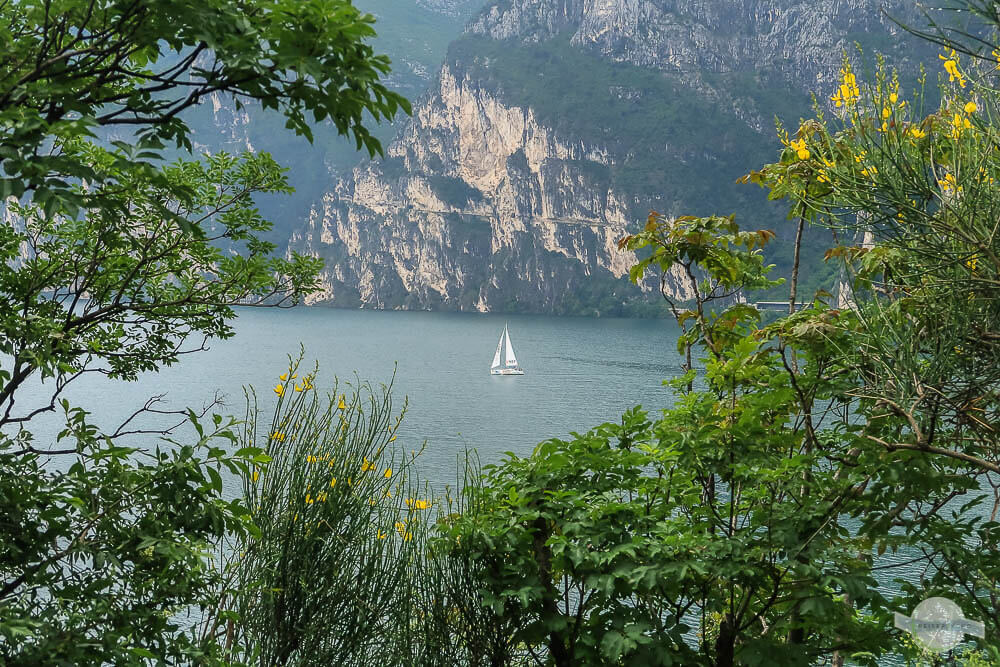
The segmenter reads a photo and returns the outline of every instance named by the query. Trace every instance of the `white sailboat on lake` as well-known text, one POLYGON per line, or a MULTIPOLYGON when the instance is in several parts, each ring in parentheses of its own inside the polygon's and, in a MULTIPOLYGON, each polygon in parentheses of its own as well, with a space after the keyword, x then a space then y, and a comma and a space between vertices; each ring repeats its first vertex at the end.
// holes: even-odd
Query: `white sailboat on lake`
POLYGON ((497 346, 490 370, 491 375, 524 375, 524 371, 519 367, 517 361, 511 342, 506 323, 504 329, 497 346))

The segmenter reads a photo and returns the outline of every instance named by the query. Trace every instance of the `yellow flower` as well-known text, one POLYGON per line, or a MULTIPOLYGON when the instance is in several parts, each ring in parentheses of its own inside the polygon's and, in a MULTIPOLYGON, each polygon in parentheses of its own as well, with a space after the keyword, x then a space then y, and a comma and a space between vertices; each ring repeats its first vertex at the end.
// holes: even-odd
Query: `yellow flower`
POLYGON ((965 262, 966 266, 973 272, 975 272, 977 268, 978 262, 978 255, 975 255, 965 262))
POLYGON ((393 435, 389 440, 389 442, 391 442, 395 441, 396 437, 396 435, 393 435))
POLYGON ((278 440, 279 442, 283 442, 285 438, 285 434, 282 432, 276 432, 271 435, 271 439, 274 440, 278 440))
POLYGON ((368 461, 367 457, 363 457, 363 464, 361 470, 362 472, 366 472, 375 468, 373 464, 368 461))
POLYGON ((376 502, 374 498, 370 498, 369 501, 369 505, 371 506, 375 506, 376 502))
MULTIPOLYGON (((889 98, 890 104, 895 104, 898 100, 898 94, 894 92, 890 94, 889 98)), ((885 113, 885 111, 882 112, 885 113)))
POLYGON ((428 500, 424 500, 410 498, 407 498, 405 501, 407 505, 413 509, 422 510, 428 509, 431 506, 428 500))
POLYGON ((281 375, 280 374, 279 379, 283 382, 287 381, 288 377, 288 375, 289 374, 285 373, 281 375))
POLYGON ((339 400, 338 408, 342 410, 346 409, 346 403, 345 405, 344 395, 342 395, 339 400))
POLYGON ((805 160, 810 157, 810 153, 806 146, 805 139, 790 141, 789 145, 796 153, 797 157, 801 160, 805 160))
POLYGON ((314 501, 311 496, 311 494, 307 493, 306 496, 305 500, 306 504, 312 504, 314 501))
POLYGON ((412 532, 407 531, 405 522, 400 522, 395 522, 395 527, 398 533, 402 536, 404 541, 408 541, 412 540, 412 532))
POLYGON ((978 109, 977 105, 971 101, 965 104, 964 109, 965 113, 970 114, 975 113, 978 109))
POLYGON ((836 107, 847 106, 851 106, 860 98, 860 91, 857 85, 855 76, 848 66, 840 70, 842 82, 838 87, 831 99, 834 103, 836 107))
POLYGON ((280 397, 283 396, 284 390, 284 386, 280 384, 279 384, 275 386, 273 391, 280 397))
POLYGON ((391 478, 392 474, 392 471, 390 467, 385 470, 384 477, 387 479, 391 478))
POLYGON ((259 471, 255 468, 252 475, 252 479, 255 484, 258 480, 260 475, 259 476, 259 471))
POLYGON ((381 540, 382 539, 386 539, 387 537, 387 533, 383 531, 379 530, 377 530, 376 537, 381 540))
POLYGON ((891 110, 888 106, 882 108, 882 116, 884 119, 888 119, 891 115, 891 110))
POLYGON ((944 69, 949 75, 949 82, 953 82, 957 81, 962 89, 967 85, 964 77, 958 69, 958 59, 955 51, 953 48, 947 57, 939 54, 939 58, 944 62, 944 69))
POLYGON ((295 391, 297 392, 301 392, 303 389, 302 385, 297 385, 299 384, 295 385, 295 391))
POLYGON ((926 132, 922 131, 918 126, 914 126, 910 128, 910 133, 913 138, 918 139, 924 138, 926 136, 926 132))
POLYGON ((961 191, 962 187, 957 185, 957 180, 953 174, 950 173, 945 175, 944 179, 938 181, 938 185, 946 192, 955 191, 961 191))
POLYGON ((330 487, 333 488, 334 488, 337 482, 336 476, 331 478, 330 487))
POLYGON ((830 182, 825 169, 819 169, 817 177, 817 181, 821 183, 828 183, 830 182))

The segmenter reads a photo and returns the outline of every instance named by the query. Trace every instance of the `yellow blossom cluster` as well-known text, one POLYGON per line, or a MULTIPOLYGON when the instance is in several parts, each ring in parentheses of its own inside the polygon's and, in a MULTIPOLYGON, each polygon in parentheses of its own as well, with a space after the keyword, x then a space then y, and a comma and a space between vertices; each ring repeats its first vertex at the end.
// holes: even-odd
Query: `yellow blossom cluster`
POLYGON ((426 500, 407 498, 405 501, 406 505, 412 509, 421 510, 429 509, 431 507, 431 503, 426 500))
POLYGON ((408 541, 412 540, 413 536, 411 531, 407 530, 407 526, 405 521, 397 521, 394 526, 397 531, 403 539, 404 541, 408 541))
POLYGON ((305 502, 306 500, 306 504, 312 504, 315 502, 325 502, 328 497, 327 492, 323 491, 317 494, 314 499, 311 494, 307 492, 305 502))
POLYGON ((799 160, 807 160, 810 156, 810 152, 806 147, 806 143, 804 138, 791 141, 789 145, 792 149, 796 151, 796 154, 799 160))
POLYGON ((966 81, 964 76, 959 69, 958 64, 958 56, 953 48, 948 56, 939 54, 939 58, 944 62, 944 69, 949 75, 949 82, 957 82, 961 88, 966 87, 966 81))
POLYGON ((845 64, 840 70, 841 78, 841 82, 837 90, 831 98, 837 108, 843 106, 850 107, 854 105, 860 97, 860 91, 857 85, 856 78, 849 65, 845 64))
POLYGON ((951 138, 956 140, 959 139, 964 131, 972 128, 969 118, 964 116, 959 112, 955 112, 951 120, 951 127, 950 134, 951 138))
POLYGON ((938 181, 938 184, 945 193, 957 192, 962 192, 962 186, 958 185, 956 177, 951 173, 947 173, 944 178, 938 181))

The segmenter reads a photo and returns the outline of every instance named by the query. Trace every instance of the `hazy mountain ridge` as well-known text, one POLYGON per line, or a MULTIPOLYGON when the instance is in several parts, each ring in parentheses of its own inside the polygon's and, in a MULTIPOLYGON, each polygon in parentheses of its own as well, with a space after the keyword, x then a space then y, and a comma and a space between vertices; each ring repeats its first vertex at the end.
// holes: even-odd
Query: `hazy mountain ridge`
MULTIPOLYGON (((289 246, 327 259, 323 291, 313 301, 345 306, 615 314, 636 311, 628 302, 644 299, 624 279, 635 258, 617 250, 616 241, 654 209, 670 214, 737 213, 747 225, 779 226, 784 210, 766 202, 761 190, 731 185, 736 177, 776 155, 773 116, 777 111, 792 122, 809 111, 809 90, 832 91, 842 52, 860 37, 904 68, 932 51, 907 37, 879 9, 912 20, 908 3, 844 0, 827 3, 751 0, 716 3, 662 0, 501 0, 485 7, 451 48, 435 83, 383 160, 362 165, 331 189, 289 246)), ((683 298, 679 285, 668 280, 666 289, 683 298)))

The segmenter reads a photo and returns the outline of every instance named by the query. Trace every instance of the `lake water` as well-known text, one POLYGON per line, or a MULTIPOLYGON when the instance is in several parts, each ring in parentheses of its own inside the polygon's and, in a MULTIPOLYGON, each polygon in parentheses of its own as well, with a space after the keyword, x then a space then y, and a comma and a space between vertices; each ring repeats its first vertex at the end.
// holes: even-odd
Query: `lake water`
MULTIPOLYGON (((661 381, 677 374, 676 327, 672 321, 347 310, 305 307, 284 310, 239 308, 233 339, 212 342, 210 350, 183 357, 178 364, 130 383, 107 382, 101 377, 80 378, 67 394, 72 403, 90 410, 96 423, 111 430, 152 395, 165 393, 170 408, 200 407, 219 390, 228 396, 227 413, 243 417, 243 386, 255 386, 265 412, 275 397, 271 389, 301 344, 305 347, 305 368, 319 362, 318 390, 331 385, 333 377, 388 382, 396 369, 393 396, 400 407, 405 396, 410 404, 396 443, 416 449, 426 440, 427 444, 419 469, 421 476, 437 484, 455 481, 457 458, 466 448, 475 448, 484 462, 497 462, 507 450, 526 455, 542 440, 585 430, 609 420, 618 420, 623 411, 640 403, 653 413, 671 404, 671 392, 661 381), (525 376, 490 376, 489 365, 505 323, 509 323, 510 335, 525 376)), ((33 423, 32 428, 40 436, 56 427, 33 423)))

